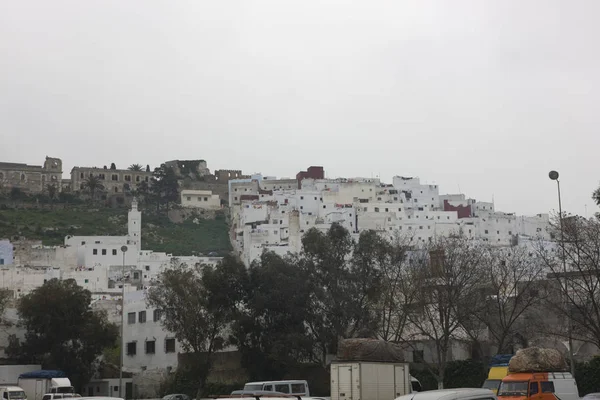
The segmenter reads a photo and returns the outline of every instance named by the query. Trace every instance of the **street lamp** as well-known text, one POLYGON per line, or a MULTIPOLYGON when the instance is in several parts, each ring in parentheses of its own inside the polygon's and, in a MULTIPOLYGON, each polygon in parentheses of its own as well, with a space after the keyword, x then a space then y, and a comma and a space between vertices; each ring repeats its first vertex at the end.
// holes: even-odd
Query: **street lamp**
MULTIPOLYGON (((563 217, 561 201, 561 197, 559 175, 560 174, 556 171, 553 170, 549 172, 549 178, 557 183, 558 196, 559 214, 560 236, 560 240, 562 252, 562 258, 563 270, 565 281, 565 301, 568 307, 568 292, 567 283, 568 285, 567 276, 566 259, 564 243, 563 224, 563 217)), ((567 312, 568 344, 569 342, 569 355, 571 374, 575 377, 575 367, 573 351, 572 330, 570 318, 567 312)))
POLYGON ((122 392, 123 365, 124 361, 124 339, 123 334, 125 319, 124 305, 125 283, 125 254, 129 248, 124 244, 121 248, 123 257, 122 270, 122 287, 121 310, 122 316, 121 316, 120 339, 120 357, 119 380, 119 397, 123 399, 122 392))

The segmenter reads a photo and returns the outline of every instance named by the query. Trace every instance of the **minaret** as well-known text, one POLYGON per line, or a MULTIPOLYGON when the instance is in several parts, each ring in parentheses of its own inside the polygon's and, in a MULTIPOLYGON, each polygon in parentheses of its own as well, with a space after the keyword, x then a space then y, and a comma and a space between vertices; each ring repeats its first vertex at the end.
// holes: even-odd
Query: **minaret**
POLYGON ((130 244, 136 248, 138 252, 141 250, 141 228, 142 218, 141 213, 138 209, 137 199, 134 197, 131 205, 131 209, 128 213, 128 233, 130 244))

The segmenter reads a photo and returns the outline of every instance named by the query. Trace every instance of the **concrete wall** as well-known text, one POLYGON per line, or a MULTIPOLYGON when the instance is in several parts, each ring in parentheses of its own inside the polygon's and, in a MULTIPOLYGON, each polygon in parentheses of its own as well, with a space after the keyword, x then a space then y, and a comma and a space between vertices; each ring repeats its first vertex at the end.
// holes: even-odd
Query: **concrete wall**
POLYGON ((91 175, 99 178, 105 190, 109 194, 122 193, 131 190, 144 181, 149 183, 152 176, 152 172, 124 170, 120 169, 113 170, 93 167, 74 167, 71 171, 71 189, 74 191, 81 191, 85 189, 84 184, 91 175))
POLYGON ((48 184, 54 184, 60 192, 61 188, 62 174, 62 161, 57 158, 46 157, 45 161, 43 166, 37 166, 18 163, 12 163, 0 162, 0 184, 7 189, 18 188, 27 193, 40 193, 46 190, 48 184))

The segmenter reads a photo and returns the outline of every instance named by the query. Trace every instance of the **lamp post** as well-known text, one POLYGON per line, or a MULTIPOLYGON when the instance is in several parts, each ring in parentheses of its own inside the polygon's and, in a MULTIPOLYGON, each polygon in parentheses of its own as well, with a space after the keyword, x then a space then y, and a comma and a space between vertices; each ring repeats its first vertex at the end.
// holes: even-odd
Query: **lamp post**
MULTIPOLYGON (((568 283, 566 274, 567 274, 565 249, 564 244, 563 223, 563 219, 559 174, 557 171, 553 170, 549 172, 549 178, 557 183, 559 213, 560 237, 560 241, 562 252, 562 260, 565 283, 565 302, 568 307, 568 296, 567 287, 568 283)), ((567 325, 569 349, 569 355, 571 374, 575 377, 575 367, 573 349, 572 332, 571 321, 567 312, 567 325)))
POLYGON ((124 339, 123 335, 125 319, 124 305, 125 285, 125 254, 129 248, 124 244, 121 248, 123 257, 122 270, 122 288, 121 309, 122 317, 121 315, 120 338, 120 357, 119 380, 119 397, 123 399, 122 392, 123 365, 124 361, 124 339))

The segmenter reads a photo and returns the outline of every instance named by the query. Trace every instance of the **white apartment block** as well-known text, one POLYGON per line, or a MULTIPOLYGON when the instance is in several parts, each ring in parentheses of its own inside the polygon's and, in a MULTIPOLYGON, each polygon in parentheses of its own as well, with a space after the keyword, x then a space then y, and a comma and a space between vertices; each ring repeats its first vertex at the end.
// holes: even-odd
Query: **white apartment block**
POLYGON ((258 258, 264 249, 270 250, 282 255, 301 251, 301 236, 312 227, 325 231, 335 222, 342 224, 356 237, 363 230, 374 230, 391 237, 402 235, 416 244, 426 242, 436 237, 459 233, 498 246, 508 246, 517 242, 518 237, 549 239, 549 216, 545 214, 529 217, 515 215, 496 211, 493 203, 476 201, 461 195, 440 195, 438 185, 421 184, 419 178, 393 177, 393 184, 384 184, 378 179, 367 178, 303 180, 301 190, 290 180, 265 179, 258 175, 250 179, 229 181, 232 224, 231 236, 234 248, 247 265, 258 258))
POLYGON ((163 317, 160 310, 148 307, 146 303, 145 291, 134 291, 125 293, 123 340, 125 352, 123 365, 126 372, 138 373, 148 369, 164 368, 168 370, 176 368, 178 363, 177 354, 181 351, 181 347, 174 335, 164 329, 160 322, 163 317))

